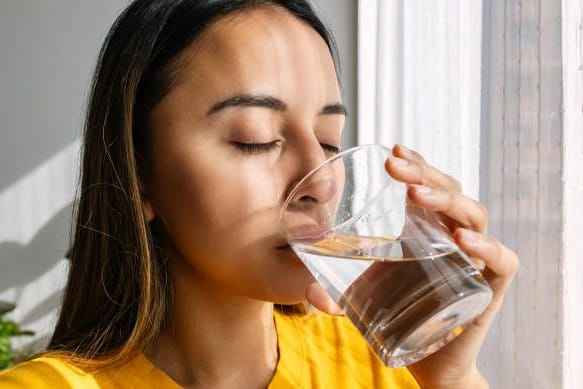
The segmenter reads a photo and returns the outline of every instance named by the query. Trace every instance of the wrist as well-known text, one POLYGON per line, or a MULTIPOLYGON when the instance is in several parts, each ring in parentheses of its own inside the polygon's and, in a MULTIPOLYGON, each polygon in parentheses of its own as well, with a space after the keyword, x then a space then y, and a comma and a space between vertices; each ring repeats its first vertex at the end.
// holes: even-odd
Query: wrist
POLYGON ((462 387, 470 389, 488 389, 490 388, 490 384, 489 384, 487 379, 478 371, 476 371, 472 376, 472 378, 468 379, 468 383, 464 384, 465 385, 460 386, 460 388, 462 387))

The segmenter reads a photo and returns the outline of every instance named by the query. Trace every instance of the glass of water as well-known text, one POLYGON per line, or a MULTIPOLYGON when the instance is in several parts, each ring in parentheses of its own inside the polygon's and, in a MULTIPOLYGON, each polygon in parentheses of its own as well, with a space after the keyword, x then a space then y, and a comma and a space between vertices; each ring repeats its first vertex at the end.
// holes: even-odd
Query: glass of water
POLYGON ((460 334, 468 323, 485 310, 492 298, 492 291, 482 275, 465 253, 456 246, 447 227, 443 224, 435 212, 418 207, 406 201, 406 185, 391 178, 385 170, 384 163, 391 154, 390 149, 380 145, 365 145, 346 150, 324 162, 305 176, 290 193, 281 212, 279 223, 281 233, 315 278, 343 310, 382 361, 391 368, 411 364, 433 353, 460 334))

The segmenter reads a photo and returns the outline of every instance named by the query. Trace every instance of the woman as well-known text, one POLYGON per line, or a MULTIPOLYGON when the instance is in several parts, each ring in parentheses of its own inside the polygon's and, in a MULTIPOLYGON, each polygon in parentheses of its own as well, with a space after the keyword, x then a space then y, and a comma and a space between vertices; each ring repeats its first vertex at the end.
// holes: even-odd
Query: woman
POLYGON ((278 234, 275 220, 287 193, 306 172, 339 149, 346 110, 341 103, 332 38, 305 1, 213 0, 136 0, 120 15, 105 41, 95 75, 85 128, 81 188, 68 284, 56 329, 45 354, 0 375, 1 388, 108 388, 112 387, 169 388, 254 388, 319 387, 480 388, 488 385, 475 366, 476 356, 517 266, 516 255, 486 233, 486 213, 482 206, 461 194, 458 182, 430 166, 416 153, 398 145, 386 165, 388 173, 409 185, 409 199, 419 205, 437 210, 450 221, 456 242, 470 255, 485 262, 485 273, 496 295, 489 309, 448 346, 410 368, 385 369, 344 317, 324 314, 300 315, 289 307, 307 300, 323 312, 340 313, 330 298, 320 288, 278 234))

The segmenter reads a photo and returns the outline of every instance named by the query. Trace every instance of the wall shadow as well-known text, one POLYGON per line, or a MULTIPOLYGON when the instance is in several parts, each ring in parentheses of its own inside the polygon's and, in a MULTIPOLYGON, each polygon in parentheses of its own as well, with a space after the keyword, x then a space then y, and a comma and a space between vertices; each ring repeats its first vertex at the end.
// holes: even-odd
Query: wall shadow
POLYGON ((0 243, 0 291, 15 287, 23 287, 36 279, 45 273, 64 257, 69 244, 70 227, 72 212, 72 202, 53 216, 37 233, 29 244, 25 245, 9 241, 0 243))

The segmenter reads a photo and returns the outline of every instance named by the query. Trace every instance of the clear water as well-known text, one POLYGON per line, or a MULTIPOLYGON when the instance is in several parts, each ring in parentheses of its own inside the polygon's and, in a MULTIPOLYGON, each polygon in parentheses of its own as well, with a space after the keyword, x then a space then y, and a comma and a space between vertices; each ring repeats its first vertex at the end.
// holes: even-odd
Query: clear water
POLYGON ((315 242, 291 245, 314 276, 345 311, 347 315, 367 340, 373 350, 385 364, 392 367, 410 364, 432 353, 461 333, 467 322, 483 311, 491 300, 492 292, 481 274, 471 265, 467 256, 452 245, 441 244, 429 248, 417 246, 415 242, 389 238, 344 236, 338 235, 315 242))

